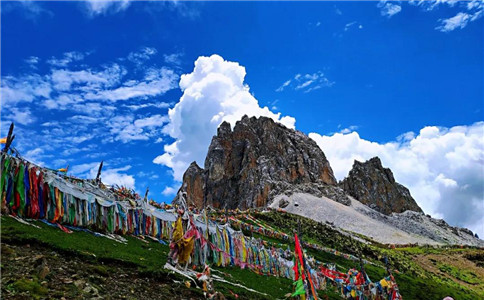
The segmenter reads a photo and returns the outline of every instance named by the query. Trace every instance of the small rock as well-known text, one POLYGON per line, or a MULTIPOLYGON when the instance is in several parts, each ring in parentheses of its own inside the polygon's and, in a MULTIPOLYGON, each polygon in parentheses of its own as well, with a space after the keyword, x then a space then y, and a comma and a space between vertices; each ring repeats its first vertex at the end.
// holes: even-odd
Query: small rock
POLYGON ((45 279, 45 278, 50 272, 50 270, 45 259, 46 258, 42 258, 42 259, 41 263, 37 266, 36 271, 37 275, 39 279, 45 279))
POLYGON ((7 255, 11 255, 15 256, 15 251, 11 248, 4 244, 1 245, 1 250, 2 254, 7 255))
POLYGON ((78 288, 81 288, 85 283, 85 281, 81 279, 79 280, 74 281, 74 285, 78 288))
POLYGON ((35 257, 34 255, 34 260, 37 261, 41 260, 43 257, 44 259, 44 255, 36 255, 35 257))
POLYGON ((286 199, 284 198, 280 200, 279 204, 279 208, 284 208, 288 206, 289 205, 289 201, 286 199))
POLYGON ((89 293, 95 295, 99 294, 98 293, 98 289, 90 285, 87 285, 83 290, 84 293, 89 293))
POLYGON ((91 292, 92 290, 93 295, 98 295, 99 292, 97 288, 93 287, 91 287, 91 292))

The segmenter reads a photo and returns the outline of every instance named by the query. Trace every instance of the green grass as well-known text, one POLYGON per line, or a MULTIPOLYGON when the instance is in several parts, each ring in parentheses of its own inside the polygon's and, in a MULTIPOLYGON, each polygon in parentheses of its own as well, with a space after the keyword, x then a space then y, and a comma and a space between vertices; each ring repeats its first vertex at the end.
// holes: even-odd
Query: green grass
POLYGON ((471 284, 479 284, 481 281, 476 274, 468 270, 465 270, 459 269, 454 266, 448 265, 443 263, 439 263, 438 266, 440 271, 447 273, 452 276, 464 282, 471 284))
POLYGON ((45 296, 46 296, 47 292, 48 292, 46 288, 41 285, 36 279, 30 280, 32 279, 21 279, 16 281, 8 286, 7 285, 7 289, 12 290, 14 290, 21 293, 25 293, 29 295, 29 298, 39 299, 45 296))
POLYGON ((9 217, 1 216, 1 227, 2 241, 8 242, 10 240, 28 243, 39 243, 65 253, 69 253, 83 256, 87 259, 97 260, 105 262, 120 262, 124 264, 133 265, 145 270, 157 270, 162 269, 166 261, 167 255, 169 250, 168 246, 147 239, 145 243, 134 237, 126 236, 128 244, 122 244, 103 237, 97 237, 89 233, 83 232, 74 232, 71 234, 67 234, 60 230, 47 225, 41 222, 35 221, 32 223, 42 228, 39 229, 20 223, 9 217))
MULTIPOLYGON (((364 244, 341 234, 328 226, 300 216, 272 212, 268 213, 256 213, 255 216, 275 228, 287 229, 298 228, 298 221, 301 225, 301 231, 303 240, 355 255, 362 253, 362 258, 383 264, 383 257, 388 257, 391 269, 400 271, 400 273, 393 273, 404 299, 442 299, 448 295, 456 299, 484 299, 484 293, 479 290, 473 290, 460 285, 453 281, 437 274, 427 272, 413 260, 414 256, 420 254, 440 254, 453 255, 465 253, 471 249, 461 249, 457 247, 440 248, 428 247, 414 247, 389 249, 383 245, 375 243, 371 244, 364 244)), ((325 252, 307 249, 307 253, 320 261, 335 263, 340 271, 346 272, 350 268, 359 268, 359 262, 349 260, 325 252)), ((387 275, 386 269, 369 264, 364 266, 366 272, 373 281, 377 281, 387 275)), ((484 279, 475 277, 470 272, 463 270, 448 270, 457 278, 461 277, 463 281, 475 283, 484 284, 484 279)), ((468 258, 482 265, 484 255, 473 254, 468 258)), ((278 242, 277 239, 261 237, 272 242, 278 242)))
MULTIPOLYGON (((39 229, 20 223, 9 217, 1 216, 1 232, 2 242, 40 243, 64 253, 78 255, 87 260, 103 262, 112 262, 134 266, 149 276, 167 276, 166 272, 163 268, 169 250, 168 246, 150 240, 146 243, 135 238, 127 236, 128 243, 124 245, 102 237, 96 237, 86 232, 76 232, 69 234, 40 222, 32 222, 42 228, 39 229)), ((324 225, 301 217, 303 239, 324 246, 355 254, 360 250, 366 259, 381 261, 384 256, 388 257, 392 268, 401 271, 394 274, 404 299, 443 299, 446 295, 458 299, 484 299, 484 294, 462 286, 442 276, 424 271, 412 258, 417 255, 428 254, 466 254, 466 249, 436 249, 429 247, 417 247, 394 249, 388 249, 373 245, 364 245, 325 227, 324 225)), ((249 270, 243 270, 237 267, 218 268, 213 268, 225 274, 214 273, 231 282, 237 283, 269 295, 265 296, 225 283, 214 282, 215 289, 222 292, 228 299, 235 299, 232 293, 237 294, 240 299, 281 299, 286 294, 292 292, 292 281, 285 278, 259 275, 249 270)), ((340 271, 346 271, 351 268, 359 268, 359 262, 350 260, 328 253, 306 248, 308 254, 315 257, 318 261, 335 263, 340 271)), ((297 217, 292 215, 270 213, 272 214, 257 214, 268 224, 275 228, 283 227, 287 230, 297 227, 297 217)), ((32 298, 41 297, 44 292, 34 279, 13 283, 9 288, 29 292, 32 298)), ((483 280, 464 270, 459 270, 442 264, 440 270, 466 282, 483 284, 483 280)), ((380 266, 365 265, 366 272, 374 282, 386 276, 386 270, 380 266)), ((322 299, 340 299, 339 292, 329 285, 326 291, 318 291, 322 299)), ((287 245, 294 250, 294 245, 290 242, 253 233, 254 237, 261 238, 271 243, 287 245)), ((109 273, 109 264, 92 267, 92 272, 101 275, 109 273)), ((473 253, 471 259, 477 263, 482 261, 483 256, 473 253)))
MULTIPOLYGON (((292 286, 292 280, 285 278, 276 277, 274 276, 260 275, 248 270, 244 270, 237 267, 226 267, 224 268, 214 268, 217 270, 225 273, 230 275, 229 279, 226 280, 230 281, 237 282, 248 287, 252 287, 253 289, 258 291, 269 295, 275 298, 283 298, 285 294, 291 292, 292 286)), ((218 273, 213 273, 219 276, 222 276, 218 273)))
POLYGON ((424 278, 414 277, 404 274, 394 274, 404 299, 442 299, 447 296, 450 296, 455 299, 482 299, 483 295, 480 295, 448 280, 442 280, 435 277, 424 278))
MULTIPOLYGON (((128 243, 124 245, 102 237, 96 237, 91 234, 83 232, 75 232, 69 234, 38 221, 31 222, 40 227, 40 229, 20 223, 9 217, 1 216, 1 232, 2 242, 31 243, 39 243, 63 253, 81 256, 85 259, 92 261, 120 263, 138 267, 139 271, 149 276, 165 276, 167 271, 163 269, 169 250, 168 246, 149 240, 145 243, 136 238, 127 236, 128 243)), ((236 299, 228 290, 238 295, 243 299, 268 299, 281 298, 287 293, 291 291, 292 283, 289 279, 259 275, 247 269, 243 270, 237 267, 230 267, 226 268, 215 268, 227 274, 225 278, 218 273, 213 273, 222 277, 228 281, 238 283, 252 289, 268 294, 269 296, 260 295, 226 283, 214 282, 215 289, 222 292, 229 299, 236 299)), ((101 275, 107 274, 110 270, 104 265, 92 266, 92 272, 101 275)), ((25 290, 28 283, 34 286, 35 282, 22 282, 18 286, 25 290)), ((179 278, 178 280, 186 281, 186 278, 179 278)), ((36 292, 40 294, 42 290, 36 292)))

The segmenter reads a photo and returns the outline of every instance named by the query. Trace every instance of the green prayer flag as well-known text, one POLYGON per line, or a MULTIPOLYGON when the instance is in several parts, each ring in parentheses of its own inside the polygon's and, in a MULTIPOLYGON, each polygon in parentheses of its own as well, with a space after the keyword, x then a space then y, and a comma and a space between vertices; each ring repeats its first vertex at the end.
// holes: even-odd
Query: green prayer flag
POLYGON ((302 279, 303 278, 299 278, 296 282, 293 283, 293 286, 295 283, 296 287, 296 291, 290 296, 293 297, 299 295, 305 294, 305 290, 304 285, 302 279))

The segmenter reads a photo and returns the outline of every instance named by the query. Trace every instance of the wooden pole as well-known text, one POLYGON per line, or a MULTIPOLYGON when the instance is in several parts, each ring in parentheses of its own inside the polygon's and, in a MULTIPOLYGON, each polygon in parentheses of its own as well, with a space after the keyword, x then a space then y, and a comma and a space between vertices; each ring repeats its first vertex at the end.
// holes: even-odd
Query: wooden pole
POLYGON ((14 123, 12 122, 9 129, 9 132, 8 132, 6 144, 2 152, 7 153, 8 150, 12 142, 15 137, 15 134, 13 137, 12 135, 14 127, 14 123))
POLYGON ((100 182, 100 178, 101 172, 103 166, 103 162, 102 160, 99 166, 96 178, 96 183, 99 183, 100 182))
POLYGON ((384 259, 387 273, 389 274, 387 275, 392 275, 389 265, 387 256, 385 256, 384 259))
MULTIPOLYGON (((3 174, 4 170, 3 171, 4 165, 4 158, 6 157, 7 153, 8 150, 12 142, 15 137, 15 134, 12 138, 12 135, 14 127, 14 123, 12 122, 9 129, 5 146, 1 153, 0 166, 0 174, 3 174)), ((0 190, 3 190, 4 186, 0 186, 0 190)), ((1 208, 0 210, 0 214, 2 212, 1 208)))
POLYGON ((361 248, 358 249, 359 254, 358 252, 360 266, 360 270, 362 273, 364 277, 365 281, 366 284, 366 277, 367 279, 366 272, 364 266, 364 264, 362 258, 362 253, 361 248))
POLYGON ((144 200, 146 202, 148 202, 148 198, 149 188, 148 186, 145 193, 144 200))

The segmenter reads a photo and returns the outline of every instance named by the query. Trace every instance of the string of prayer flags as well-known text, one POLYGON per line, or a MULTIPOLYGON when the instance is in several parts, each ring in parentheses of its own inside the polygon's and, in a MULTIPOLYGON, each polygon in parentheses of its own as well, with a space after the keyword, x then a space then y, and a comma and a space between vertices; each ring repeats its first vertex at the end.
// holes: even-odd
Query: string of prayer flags
POLYGON ((95 234, 119 240, 118 235, 131 235, 139 237, 149 237, 160 241, 171 240, 173 244, 179 243, 179 261, 193 265, 214 264, 218 266, 237 266, 243 269, 247 268, 259 274, 289 278, 295 280, 296 292, 302 292, 299 280, 303 283, 305 297, 317 299, 315 289, 325 289, 327 280, 340 287, 343 295, 362 297, 364 291, 372 291, 368 299, 384 298, 391 299, 401 299, 395 280, 391 274, 383 279, 374 283, 366 276, 355 270, 342 273, 323 267, 317 268, 313 258, 306 258, 302 246, 318 249, 323 247, 301 242, 297 235, 293 237, 278 231, 251 216, 244 219, 258 225, 248 224, 231 216, 229 220, 241 228, 247 227, 264 235, 282 238, 296 242, 294 254, 262 239, 244 236, 243 232, 232 229, 229 224, 222 225, 210 222, 207 215, 200 222, 201 215, 188 214, 189 218, 184 226, 182 218, 177 218, 176 211, 159 209, 140 199, 139 195, 134 191, 126 188, 107 188, 87 180, 78 179, 60 174, 55 170, 40 167, 26 161, 3 152, 1 157, 2 169, 0 189, 2 210, 20 218, 38 219, 69 233, 73 230, 92 230, 95 234))

